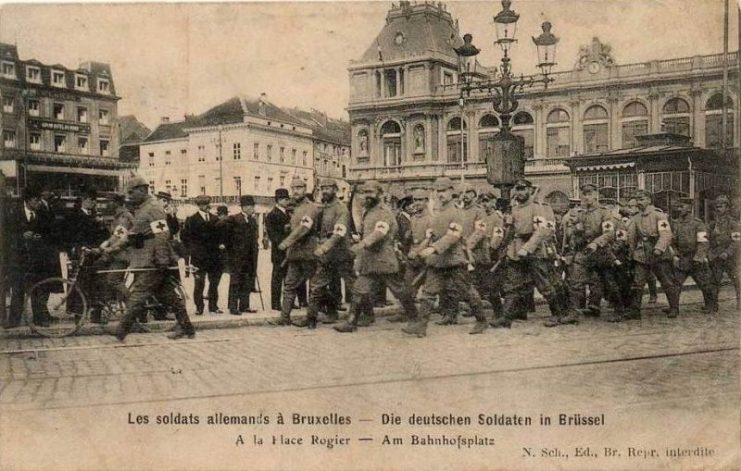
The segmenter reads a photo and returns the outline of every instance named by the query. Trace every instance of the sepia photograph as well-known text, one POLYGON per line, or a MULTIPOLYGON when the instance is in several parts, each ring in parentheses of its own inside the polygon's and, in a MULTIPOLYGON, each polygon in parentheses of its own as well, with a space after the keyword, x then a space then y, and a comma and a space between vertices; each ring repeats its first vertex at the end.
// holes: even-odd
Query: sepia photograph
POLYGON ((0 471, 359 470, 741 470, 740 360, 741 160, 741 4, 735 0, 274 1, 0 3, 0 471))

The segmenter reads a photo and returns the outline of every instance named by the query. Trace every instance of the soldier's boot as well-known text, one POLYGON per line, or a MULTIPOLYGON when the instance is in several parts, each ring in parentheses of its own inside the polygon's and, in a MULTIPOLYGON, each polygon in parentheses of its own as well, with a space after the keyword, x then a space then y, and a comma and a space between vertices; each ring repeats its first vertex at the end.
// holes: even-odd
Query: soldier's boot
POLYGON ((459 302, 458 305, 457 313, 461 315, 463 317, 474 317, 474 314, 472 310, 469 305, 468 305, 464 302, 459 302))
POLYGON ((293 321, 292 324, 297 327, 301 328, 316 329, 317 325, 317 316, 308 316, 304 319, 299 321, 293 321))
POLYGON ((599 317, 601 313, 601 309, 599 307, 592 305, 587 305, 586 308, 577 310, 578 314, 583 316, 586 317, 599 317))
POLYGON ((365 311, 360 315, 358 320, 356 324, 359 327, 367 327, 375 323, 375 314, 372 308, 371 310, 365 311))
POLYGON ((642 286, 641 288, 631 288, 630 293, 629 300, 628 300, 624 317, 625 320, 641 320, 641 305, 643 290, 642 286))
POLYGON ((350 316, 346 322, 338 326, 334 326, 333 329, 338 332, 343 333, 348 333, 355 332, 357 328, 358 319, 360 310, 364 307, 363 300, 353 300, 350 309, 350 316))
POLYGON ((614 304, 613 312, 609 314, 605 317, 605 321, 608 322, 615 323, 622 322, 624 317, 624 309, 622 304, 618 302, 614 304))
POLYGON ((489 325, 493 328, 511 328, 512 322, 507 316, 499 316, 489 322, 489 325))
POLYGON ((457 316, 453 313, 446 313, 440 321, 434 322, 438 325, 453 325, 457 324, 457 316))
POLYGON ((400 313, 395 315, 388 318, 387 317, 387 322, 394 323, 406 322, 407 320, 406 316, 402 313, 400 313))
POLYGON ((426 336, 427 327, 433 306, 433 302, 431 300, 423 299, 420 304, 419 311, 409 306, 409 311, 413 317, 410 318, 407 325, 401 329, 404 334, 415 336, 419 338, 426 336))
POLYGON ((675 318, 679 316, 679 311, 680 289, 675 286, 665 289, 665 293, 670 307, 670 311, 667 315, 668 318, 675 318))

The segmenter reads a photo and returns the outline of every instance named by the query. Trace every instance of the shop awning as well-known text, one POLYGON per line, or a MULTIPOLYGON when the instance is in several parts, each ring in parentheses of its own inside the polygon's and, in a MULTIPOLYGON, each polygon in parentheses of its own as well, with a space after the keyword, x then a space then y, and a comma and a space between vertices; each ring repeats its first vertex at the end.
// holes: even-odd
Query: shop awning
POLYGON ((620 163, 612 163, 593 165, 589 165, 581 167, 575 167, 573 171, 579 172, 592 171, 617 170, 631 168, 635 167, 635 162, 624 162, 620 163))

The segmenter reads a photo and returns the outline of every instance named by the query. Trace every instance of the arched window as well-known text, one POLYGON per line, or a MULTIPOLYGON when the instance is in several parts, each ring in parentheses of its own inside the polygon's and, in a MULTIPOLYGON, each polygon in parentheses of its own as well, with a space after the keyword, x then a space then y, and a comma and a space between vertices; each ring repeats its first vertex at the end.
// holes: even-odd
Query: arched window
POLYGON ((358 158, 368 157, 369 153, 369 145, 368 132, 366 129, 362 129, 357 133, 358 147, 358 158))
POLYGON ((381 128, 381 137, 383 149, 383 165, 386 167, 393 167, 401 165, 401 129, 399 124, 394 121, 387 121, 381 128))
POLYGON ((521 111, 516 113, 512 119, 513 126, 512 131, 513 134, 523 137, 524 141, 524 158, 527 160, 534 158, 534 119, 527 111, 521 111))
POLYGON ((584 148, 584 153, 596 153, 608 151, 609 146, 609 127, 608 114, 606 109, 599 105, 592 105, 585 111, 583 124, 584 148))
POLYGON ((637 147, 638 143, 636 136, 647 134, 649 123, 647 107, 642 103, 638 101, 632 101, 623 108, 622 117, 622 148, 628 148, 637 147))
POLYGON ((493 139, 496 134, 500 131, 500 122, 498 118, 491 114, 485 114, 479 121, 479 133, 478 137, 479 141, 479 161, 486 161, 489 157, 493 155, 494 144, 493 139))
MULTIPOLYGON (((705 138, 705 146, 709 148, 723 148, 722 126, 723 102, 721 93, 717 93, 711 97, 706 103, 705 120, 706 137, 705 138)), ((725 105, 727 122, 726 123, 726 146, 733 146, 734 139, 733 100, 728 96, 725 105)))
POLYGON ((672 98, 666 102, 662 110, 662 119, 663 131, 666 132, 690 136, 690 108, 688 103, 684 99, 678 98, 672 98))
MULTIPOLYGON (((464 162, 468 160, 468 153, 466 137, 466 133, 461 131, 461 117, 454 117, 448 122, 446 139, 448 162, 457 163, 461 162, 462 157, 464 162), (462 145, 464 149, 460 149, 462 145)), ((463 124, 463 130, 467 130, 467 124, 464 119, 463 124)))
POLYGON ((570 146, 571 137, 570 118, 568 113, 564 109, 557 108, 548 113, 546 127, 547 133, 546 137, 547 147, 547 158, 569 157, 571 150, 571 144, 570 146))

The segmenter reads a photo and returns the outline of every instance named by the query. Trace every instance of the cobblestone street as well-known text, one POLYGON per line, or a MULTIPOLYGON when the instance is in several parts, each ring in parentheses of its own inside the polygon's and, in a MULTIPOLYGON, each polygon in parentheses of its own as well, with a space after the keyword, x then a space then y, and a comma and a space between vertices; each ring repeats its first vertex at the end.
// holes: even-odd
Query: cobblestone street
MULTIPOLYGON (((516 324, 511 330, 489 330, 483 335, 469 336, 470 321, 451 327, 432 326, 426 339, 405 338, 394 325, 380 318, 374 326, 350 335, 337 334, 326 325, 312 332, 295 328, 248 327, 200 331, 194 340, 169 341, 161 334, 132 334, 122 346, 110 336, 81 336, 62 339, 8 338, 0 359, 2 431, 12 430, 20 423, 32 423, 43 428, 37 434, 13 436, 0 450, 6 464, 12 462, 13 443, 32 450, 35 443, 53 443, 52 448, 40 446, 39 463, 52 459, 51 450, 70 439, 49 442, 50 425, 70 427, 69 436, 81 439, 94 432, 77 429, 89 418, 96 433, 125 433, 128 412, 184 411, 274 414, 277 410, 346 411, 357 422, 365 413, 370 421, 363 430, 371 435, 380 427, 378 416, 386 411, 405 413, 430 411, 464 413, 503 411, 535 414, 542 410, 608 414, 613 424, 645 417, 668 417, 698 425, 691 417, 721 415, 720 424, 738 424, 738 316, 727 290, 722 293, 721 314, 710 318, 700 311, 696 292, 689 293, 680 319, 668 320, 658 307, 647 310, 643 320, 614 325, 590 319, 579 325, 547 330, 540 321, 547 315, 542 305, 533 320, 516 324), (107 425, 92 419, 111 416, 107 425)), ((81 469, 101 458, 95 454, 111 452, 97 446, 74 457, 81 469)), ((214 434, 195 433, 200 447, 233 429, 227 427, 214 434)), ((502 437, 517 443, 525 437, 519 433, 502 437)))

